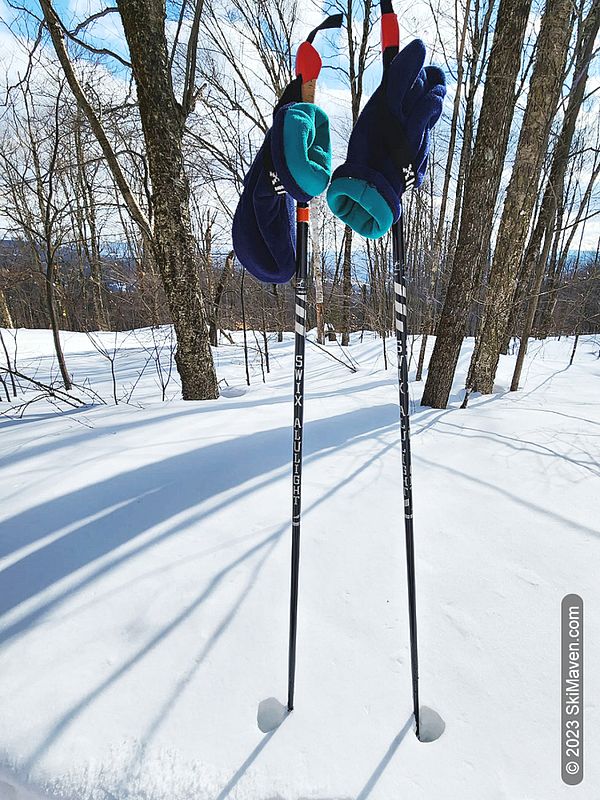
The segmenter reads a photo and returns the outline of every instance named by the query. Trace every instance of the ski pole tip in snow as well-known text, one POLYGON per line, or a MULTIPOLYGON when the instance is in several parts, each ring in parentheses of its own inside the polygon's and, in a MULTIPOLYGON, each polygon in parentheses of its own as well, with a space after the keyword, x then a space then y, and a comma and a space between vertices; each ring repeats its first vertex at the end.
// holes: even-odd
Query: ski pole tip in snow
POLYGON ((275 697, 270 697, 260 702, 257 715, 257 723, 260 730, 264 733, 269 733, 275 730, 280 726, 287 716, 289 712, 288 708, 280 702, 275 697))
POLYGON ((415 716, 415 724, 414 729, 419 742, 428 743, 435 741, 441 737, 445 730, 445 722, 441 716, 434 710, 426 706, 419 707, 418 721, 415 716))

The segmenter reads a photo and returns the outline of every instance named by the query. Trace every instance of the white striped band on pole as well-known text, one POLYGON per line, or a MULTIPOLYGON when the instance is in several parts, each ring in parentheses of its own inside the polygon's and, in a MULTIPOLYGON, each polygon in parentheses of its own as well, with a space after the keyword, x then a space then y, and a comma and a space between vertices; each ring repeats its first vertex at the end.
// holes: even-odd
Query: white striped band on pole
POLYGON ((296 296, 295 315, 295 332, 304 337, 306 328, 306 298, 298 295, 296 296))
POLYGON ((394 302, 396 327, 401 333, 405 331, 407 315, 406 294, 406 287, 400 282, 394 282, 395 304, 394 302))

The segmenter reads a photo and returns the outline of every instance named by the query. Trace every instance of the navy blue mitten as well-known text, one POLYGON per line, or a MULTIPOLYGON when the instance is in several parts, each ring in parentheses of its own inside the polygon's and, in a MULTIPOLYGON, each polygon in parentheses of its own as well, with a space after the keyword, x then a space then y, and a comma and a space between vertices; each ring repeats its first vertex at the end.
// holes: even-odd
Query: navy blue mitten
POLYGON ((259 280, 272 283, 284 283, 291 279, 295 270, 295 246, 294 205, 293 198, 286 191, 273 169, 270 148, 271 131, 269 131, 244 180, 244 188, 234 215, 232 234, 235 253, 241 264, 259 280))
POLYGON ((396 55, 385 72, 381 83, 362 111, 350 136, 346 162, 335 170, 327 195, 328 204, 333 213, 354 230, 367 238, 376 239, 384 235, 400 217, 400 197, 409 188, 418 187, 424 179, 430 146, 430 131, 441 115, 443 99, 446 93, 445 76, 438 67, 424 67, 426 52, 423 42, 417 38, 396 55))
POLYGON ((298 78, 290 86, 275 109, 273 123, 244 181, 244 188, 233 219, 233 246, 240 263, 259 280, 270 283, 286 283, 295 274, 295 240, 294 201, 305 202, 324 191, 331 175, 331 149, 329 123, 326 113, 313 103, 299 102, 300 83, 298 78))

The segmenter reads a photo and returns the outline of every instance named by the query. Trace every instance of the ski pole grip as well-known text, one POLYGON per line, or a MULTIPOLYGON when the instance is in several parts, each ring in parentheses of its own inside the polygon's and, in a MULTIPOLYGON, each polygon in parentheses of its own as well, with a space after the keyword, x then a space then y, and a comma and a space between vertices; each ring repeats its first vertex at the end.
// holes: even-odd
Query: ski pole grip
POLYGON ((321 57, 310 41, 304 41, 297 50, 295 70, 297 76, 301 76, 302 80, 301 93, 303 102, 314 103, 317 79, 321 69, 322 63, 321 57))
POLYGON ((399 51, 400 37, 398 19, 393 9, 392 0, 380 0, 381 18, 381 42, 384 72, 385 72, 399 51))
POLYGON ((321 70, 322 62, 320 55, 312 43, 318 31, 340 28, 343 21, 343 14, 334 14, 326 18, 323 22, 310 32, 306 40, 299 47, 296 55, 295 74, 302 79, 301 93, 303 102, 314 103, 317 79, 321 70))
POLYGON ((384 13, 381 18, 381 41, 382 51, 384 51, 388 48, 399 48, 400 39, 398 19, 396 14, 392 12, 390 13, 384 13))

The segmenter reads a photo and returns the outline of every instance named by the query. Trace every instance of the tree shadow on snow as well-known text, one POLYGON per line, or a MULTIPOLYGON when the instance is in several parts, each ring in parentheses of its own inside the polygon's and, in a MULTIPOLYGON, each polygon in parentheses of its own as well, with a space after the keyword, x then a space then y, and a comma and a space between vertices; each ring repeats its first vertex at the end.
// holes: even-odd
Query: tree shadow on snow
POLYGON ((249 592, 268 556, 281 535, 281 531, 276 531, 247 550, 216 573, 210 580, 203 591, 192 603, 187 606, 133 655, 62 715, 41 742, 35 749, 24 764, 25 771, 29 771, 36 762, 73 722, 81 712, 151 652, 198 609, 216 590, 227 576, 237 567, 260 552, 266 550, 255 566, 246 585, 231 608, 210 637, 188 673, 179 681, 169 699, 161 708, 144 739, 144 747, 153 736, 177 697, 182 693, 194 673, 206 658, 233 619, 238 609, 249 592))
MULTIPOLYGON (((0 576, 2 609, 6 611, 43 590, 68 574, 140 534, 152 525, 261 474, 289 465, 290 433, 288 427, 244 437, 233 442, 221 442, 113 477, 97 485, 83 488, 15 516, 11 522, 25 533, 35 518, 39 524, 38 536, 47 536, 71 524, 72 529, 9 567, 0 576), (204 484, 199 477, 199 462, 206 477, 204 484), (83 523, 77 522, 83 512, 87 515, 83 523)), ((197 610, 219 586, 230 572, 247 560, 259 556, 242 590, 158 711, 143 738, 146 745, 150 741, 198 669, 234 618, 278 540, 290 528, 287 519, 279 528, 235 558, 211 578, 202 593, 135 653, 62 715, 28 759, 27 768, 31 767, 48 748, 92 702, 137 664, 197 610)), ((382 446, 348 476, 345 485, 398 443, 383 440, 390 429, 397 428, 397 408, 393 405, 355 411, 307 425, 307 464, 324 456, 330 449, 344 447, 367 437, 382 442, 382 446)), ((216 511, 272 482, 275 478, 269 474, 259 483, 241 489, 237 494, 177 525, 104 564, 5 628, 0 637, 1 641, 27 629, 54 607, 110 570, 177 532, 205 519, 216 511)), ((307 515, 341 488, 336 484, 304 511, 307 515)), ((260 752, 246 762, 246 768, 260 752)))
POLYGON ((565 527, 584 534, 600 537, 600 530, 592 528, 577 522, 570 518, 550 510, 543 506, 523 498, 500 485, 469 474, 465 472, 438 462, 431 461, 420 456, 414 459, 420 463, 426 465, 433 471, 440 470, 449 474, 451 478, 459 478, 475 485, 493 491, 512 502, 534 513, 558 522, 565 527))
MULTIPOLYGON (((291 435, 289 425, 208 445, 121 473, 32 507, 6 520, 2 526, 2 556, 47 537, 51 540, 0 572, 0 615, 38 594, 63 578, 129 542, 155 526, 220 494, 273 471, 290 469, 291 435)), ((360 409, 333 417, 308 423, 305 432, 306 463, 323 456, 328 450, 346 447, 358 438, 397 424, 397 408, 391 404, 368 409, 360 409)), ((80 586, 190 524, 187 520, 140 544, 134 550, 117 557, 112 564, 99 566, 80 586)), ((29 615, 0 634, 0 642, 27 627, 31 619, 29 615)), ((229 499, 203 513, 198 522, 233 501, 229 499)), ((241 490, 236 499, 256 491, 257 485, 241 490)), ((271 475, 263 480, 263 485, 273 481, 275 477, 271 475)))
MULTIPOLYGON (((94 689, 89 692, 60 718, 30 756, 25 765, 28 770, 76 719, 82 711, 147 655, 195 611, 213 593, 232 570, 248 559, 266 549, 264 554, 255 566, 246 585, 231 608, 214 631, 186 674, 177 684, 145 733, 143 745, 147 745, 164 721, 200 666, 229 625, 253 586, 266 560, 283 534, 290 529, 287 521, 274 532, 236 558, 214 576, 199 597, 179 614, 135 654, 114 671, 94 689)), ((382 445, 378 452, 372 455, 348 476, 346 483, 352 480, 378 458, 395 446, 395 442, 382 445)), ((306 516, 341 489, 338 484, 325 493, 303 512, 306 516)), ((247 767, 251 761, 246 762, 247 767)))

